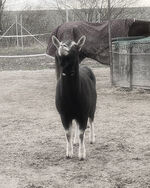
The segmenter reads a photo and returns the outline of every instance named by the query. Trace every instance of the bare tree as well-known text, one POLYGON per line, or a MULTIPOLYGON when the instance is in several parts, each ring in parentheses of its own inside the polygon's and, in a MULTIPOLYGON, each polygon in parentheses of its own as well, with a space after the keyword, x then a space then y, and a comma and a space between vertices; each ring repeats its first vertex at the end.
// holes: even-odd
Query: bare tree
POLYGON ((2 34, 2 18, 4 7, 6 0, 0 0, 0 34, 2 34))
MULTIPOLYGON (((107 8, 108 0, 79 0, 73 1, 75 0, 55 0, 56 4, 56 6, 61 14, 63 13, 60 11, 67 9, 66 8, 70 10, 71 11, 71 15, 69 15, 69 20, 71 21, 75 19, 80 20, 85 20, 89 22, 99 22, 107 19, 107 15, 108 13, 107 8)), ((113 19, 120 18, 125 8, 129 6, 134 5, 139 0, 111 0, 111 15, 113 19)), ((64 20, 64 14, 62 16, 64 20)), ((63 12, 64 13, 64 10, 63 12)))

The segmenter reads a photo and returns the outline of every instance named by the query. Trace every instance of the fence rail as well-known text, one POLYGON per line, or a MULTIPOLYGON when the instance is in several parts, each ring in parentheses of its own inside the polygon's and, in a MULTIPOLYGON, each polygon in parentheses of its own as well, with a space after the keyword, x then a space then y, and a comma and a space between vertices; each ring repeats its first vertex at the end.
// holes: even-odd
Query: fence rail
POLYGON ((124 55, 130 55, 128 56, 135 55, 133 56, 137 55, 138 56, 143 55, 141 56, 146 55, 150 55, 150 53, 123 53, 112 51, 113 52, 109 52, 113 54, 124 55))
POLYGON ((0 58, 27 58, 38 57, 42 57, 43 56, 48 57, 52 59, 54 59, 54 57, 49 55, 45 53, 43 54, 37 54, 23 55, 0 55, 0 58))
POLYGON ((32 37, 39 36, 50 35, 50 33, 44 33, 40 34, 34 34, 30 35, 32 34, 28 35, 6 35, 8 36, 4 35, 6 36, 0 35, 0 39, 5 38, 16 38, 21 37, 19 38, 26 37, 32 37))

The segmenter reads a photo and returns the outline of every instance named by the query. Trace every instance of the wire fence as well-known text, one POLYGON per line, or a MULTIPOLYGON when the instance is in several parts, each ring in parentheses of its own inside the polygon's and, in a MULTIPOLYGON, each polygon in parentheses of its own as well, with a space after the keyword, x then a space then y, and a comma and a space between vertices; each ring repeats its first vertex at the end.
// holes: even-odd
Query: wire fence
POLYGON ((145 56, 150 56, 150 53, 131 53, 133 52, 129 53, 124 53, 112 51, 109 53, 121 55, 126 55, 124 56, 128 55, 126 56, 133 56, 131 55, 138 56, 142 56, 140 55, 145 56))
POLYGON ((26 35, 9 35, 5 36, 7 35, 4 36, 0 36, 0 39, 5 38, 14 38, 21 37, 19 38, 24 37, 31 37, 40 36, 49 35, 51 33, 43 33, 41 34, 26 35))
POLYGON ((54 59, 54 57, 52 56, 47 55, 49 54, 44 53, 46 50, 46 42, 44 43, 42 42, 37 38, 34 37, 40 36, 49 35, 49 33, 43 33, 43 34, 25 35, 19 36, 21 35, 1 36, 0 39, 0 58, 10 58, 8 59, 15 58, 24 58, 41 57, 48 57, 52 59, 54 59), (20 42, 19 44, 20 46, 18 47, 16 43, 16 39, 17 37, 21 39, 22 37, 23 39, 23 49, 21 46, 21 41, 18 42, 20 42), (9 40, 8 39, 13 38, 13 44, 12 46, 12 41, 9 40), (6 41, 1 42, 3 39, 7 39, 6 41), (38 53, 41 52, 43 52, 42 53, 38 53), (32 39, 29 39, 30 38, 32 39), (28 40, 25 40, 26 39, 28 40))
POLYGON ((46 50, 47 43, 50 33, 43 33, 33 34, 24 27, 22 23, 22 17, 21 15, 20 22, 19 24, 18 19, 16 15, 16 20, 5 32, 1 37, 0 35, 0 58, 23 58, 40 57, 44 56, 53 58, 55 57, 49 56, 45 53, 44 53, 46 50), (15 35, 7 35, 7 33, 14 27, 15 27, 16 33, 15 35), (23 34, 23 30, 25 33, 27 34, 23 34), (19 31, 20 29, 20 33, 19 35, 19 31))
POLYGON ((45 33, 41 34, 34 34, 18 35, 10 35, 0 36, 0 48, 5 48, 3 47, 7 48, 11 47, 22 46, 22 44, 25 48, 26 47, 39 44, 40 46, 45 47, 46 47, 46 44, 49 38, 50 33, 45 33))

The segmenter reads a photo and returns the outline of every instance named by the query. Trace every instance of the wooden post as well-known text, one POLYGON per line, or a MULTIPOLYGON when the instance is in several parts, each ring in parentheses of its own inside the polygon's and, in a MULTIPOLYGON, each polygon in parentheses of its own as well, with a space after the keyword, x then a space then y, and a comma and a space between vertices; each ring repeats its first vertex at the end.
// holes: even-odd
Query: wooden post
POLYGON ((133 86, 132 87, 133 77, 133 64, 132 66, 133 61, 132 50, 131 42, 130 44, 130 48, 128 53, 130 54, 129 57, 129 65, 130 79, 130 90, 132 90, 133 86))
POLYGON ((3 37, 4 36, 5 36, 10 29, 17 23, 15 21, 4 33, 1 37, 0 35, 0 41, 3 37))
POLYGON ((70 15, 68 13, 67 0, 65 0, 65 6, 66 18, 66 22, 70 21, 69 20, 68 16, 70 15))
MULTIPOLYGON (((40 41, 31 33, 22 25, 22 28, 30 35, 39 43, 41 44, 41 46, 45 47, 45 45, 40 41)), ((19 22, 18 24, 21 26, 21 24, 19 22)))
POLYGON ((17 47, 19 47, 19 43, 18 32, 18 26, 17 15, 16 18, 16 37, 17 43, 17 47))
POLYGON ((108 0, 108 26, 109 40, 109 57, 110 67, 110 71, 111 85, 113 85, 113 69, 112 54, 112 43, 111 28, 111 15, 110 8, 111 4, 110 6, 110 0, 108 0))
POLYGON ((101 20, 101 16, 100 12, 96 12, 98 13, 98 21, 100 24, 101 20))
POLYGON ((21 26, 20 24, 21 28, 21 41, 22 51, 24 48, 23 38, 23 34, 22 21, 22 14, 20 18, 20 22, 21 26))

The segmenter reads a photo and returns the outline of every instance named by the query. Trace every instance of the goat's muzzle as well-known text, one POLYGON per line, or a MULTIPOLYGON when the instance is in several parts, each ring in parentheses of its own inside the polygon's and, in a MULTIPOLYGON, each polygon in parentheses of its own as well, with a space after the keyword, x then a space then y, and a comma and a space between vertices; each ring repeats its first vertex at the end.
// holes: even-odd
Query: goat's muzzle
POLYGON ((60 46, 58 50, 58 53, 61 57, 62 55, 67 56, 69 53, 69 49, 67 47, 61 46, 60 46))

